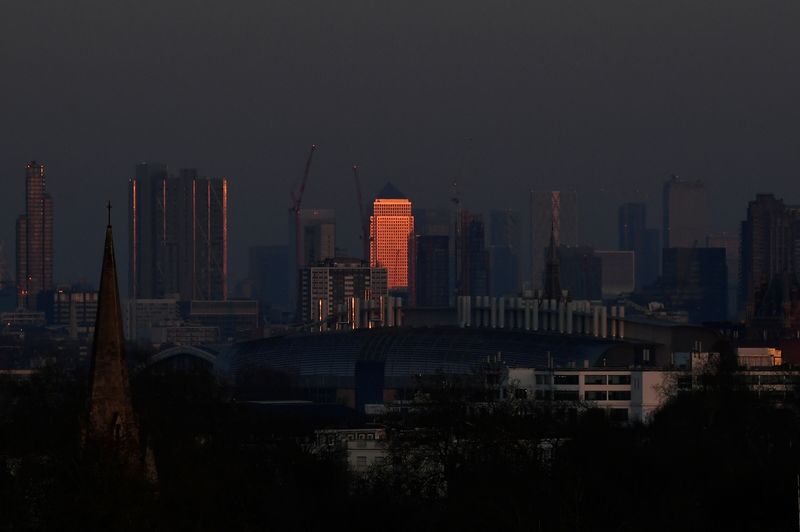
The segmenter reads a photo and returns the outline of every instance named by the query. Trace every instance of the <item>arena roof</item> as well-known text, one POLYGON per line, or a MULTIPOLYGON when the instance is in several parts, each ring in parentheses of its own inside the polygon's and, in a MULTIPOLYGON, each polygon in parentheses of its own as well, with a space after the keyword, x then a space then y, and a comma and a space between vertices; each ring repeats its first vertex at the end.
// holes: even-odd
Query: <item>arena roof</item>
POLYGON ((470 374, 478 365, 499 354, 507 367, 549 367, 551 356, 553 367, 576 367, 602 365, 608 360, 628 360, 633 364, 635 348, 633 343, 600 339, 584 336, 504 330, 435 327, 431 328, 380 328, 351 331, 289 335, 234 344, 221 352, 217 360, 217 370, 232 375, 255 368, 268 368, 289 373, 306 381, 337 382, 342 386, 354 378, 357 364, 377 363, 382 365, 387 385, 398 385, 415 376, 441 373, 470 374))

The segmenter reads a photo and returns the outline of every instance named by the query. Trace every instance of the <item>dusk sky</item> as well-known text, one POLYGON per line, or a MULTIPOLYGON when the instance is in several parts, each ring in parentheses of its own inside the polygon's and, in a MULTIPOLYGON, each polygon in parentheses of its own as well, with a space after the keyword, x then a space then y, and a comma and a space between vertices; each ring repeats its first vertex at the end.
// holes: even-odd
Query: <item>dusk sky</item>
POLYGON ((289 188, 299 180, 310 143, 319 144, 304 206, 337 209, 339 242, 354 254, 358 252, 357 208, 350 166, 359 162, 367 198, 390 180, 420 206, 447 207, 452 177, 461 172, 464 203, 469 210, 515 207, 526 221, 529 188, 577 188, 582 242, 605 247, 616 246, 616 208, 622 201, 648 200, 651 226, 660 225, 660 190, 669 173, 707 182, 711 229, 736 231, 749 201, 758 190, 771 192, 800 204, 800 3, 795 0, 727 1, 435 1, 419 2, 264 0, 217 2, 197 0, 1 0, 0 5, 0 237, 13 272, 14 219, 24 210, 24 167, 32 158, 47 164, 48 187, 55 200, 57 281, 98 280, 107 198, 114 202, 118 262, 127 262, 127 182, 139 160, 155 160, 229 179, 231 281, 244 276, 247 245, 286 243, 289 188))

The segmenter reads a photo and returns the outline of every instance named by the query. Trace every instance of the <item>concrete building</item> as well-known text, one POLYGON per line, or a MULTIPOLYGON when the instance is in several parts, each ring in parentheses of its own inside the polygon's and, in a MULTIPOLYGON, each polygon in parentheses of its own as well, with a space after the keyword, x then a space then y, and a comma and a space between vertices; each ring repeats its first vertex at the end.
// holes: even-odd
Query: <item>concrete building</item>
POLYGON ((354 300, 378 300, 388 295, 388 276, 385 268, 372 267, 357 259, 338 258, 325 261, 316 266, 306 267, 300 270, 300 275, 297 316, 300 323, 325 323, 343 313, 346 307, 354 300))
POLYGON ((795 256, 800 248, 795 243, 795 234, 798 220, 793 211, 784 204, 783 200, 775 198, 772 194, 758 194, 755 200, 749 202, 746 220, 741 223, 741 251, 740 262, 739 303, 747 320, 755 316, 759 302, 763 299, 770 282, 781 275, 797 272, 795 256))
POLYGON ((707 232, 707 218, 708 208, 705 187, 702 181, 684 181, 673 175, 664 183, 662 199, 663 219, 662 229, 663 233, 662 244, 663 248, 678 247, 684 248, 702 246, 706 240, 707 232))
POLYGON ((45 314, 48 324, 52 326, 67 328, 71 338, 86 337, 93 334, 96 320, 98 300, 98 295, 97 291, 74 290, 69 287, 61 287, 55 290, 43 292, 39 294, 39 306, 45 314))
POLYGON ((259 325, 259 313, 258 302, 254 300, 221 300, 217 301, 201 300, 180 303, 181 317, 185 324, 217 328, 219 332, 219 342, 245 341, 260 337, 261 333, 259 325))
POLYGON ((178 324, 181 322, 179 303, 178 299, 133 299, 127 301, 123 307, 123 327, 125 338, 130 341, 148 343, 152 341, 154 327, 155 328, 178 324))
POLYGON ((51 197, 46 191, 45 165, 32 161, 26 165, 25 206, 25 213, 17 218, 16 229, 16 269, 17 307, 28 310, 36 310, 38 293, 53 289, 54 246, 53 241, 53 202, 51 197))
POLYGON ((409 250, 413 246, 414 226, 414 217, 412 213, 412 203, 398 190, 389 182, 377 196, 373 204, 373 213, 370 219, 370 266, 374 268, 381 267, 386 269, 388 273, 388 290, 404 291, 409 289, 409 271, 410 261, 409 250))

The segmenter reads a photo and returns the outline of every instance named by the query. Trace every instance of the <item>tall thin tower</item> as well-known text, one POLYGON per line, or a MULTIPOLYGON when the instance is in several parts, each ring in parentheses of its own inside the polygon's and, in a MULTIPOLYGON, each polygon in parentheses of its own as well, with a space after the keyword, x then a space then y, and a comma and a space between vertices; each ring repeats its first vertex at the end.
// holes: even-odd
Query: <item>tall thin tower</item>
POLYGON ((16 231, 17 246, 16 264, 18 307, 28 309, 35 309, 38 294, 53 287, 53 204, 51 196, 46 193, 45 166, 32 160, 26 167, 26 213, 18 217, 16 231))

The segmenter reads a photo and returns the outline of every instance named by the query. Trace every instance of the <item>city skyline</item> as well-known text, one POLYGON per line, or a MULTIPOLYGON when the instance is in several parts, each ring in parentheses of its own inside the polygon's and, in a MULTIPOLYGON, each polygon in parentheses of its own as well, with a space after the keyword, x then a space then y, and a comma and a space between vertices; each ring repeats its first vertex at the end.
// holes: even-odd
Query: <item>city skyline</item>
MULTIPOLYGON (((307 191, 307 205, 336 204, 341 227, 358 227, 351 183, 352 164, 360 165, 365 199, 390 179, 420 206, 447 207, 453 178, 458 178, 464 203, 475 213, 505 207, 523 213, 528 189, 576 189, 580 197, 590 197, 579 233, 587 243, 606 248, 614 243, 614 220, 607 215, 619 201, 645 201, 657 217, 663 178, 674 173, 688 180, 703 179, 709 195, 719 197, 711 217, 713 231, 735 231, 743 205, 758 192, 772 192, 788 200, 800 197, 796 124, 800 111, 796 98, 800 77, 796 68, 800 37, 794 27, 800 6, 787 0, 773 3, 774 9, 753 10, 743 1, 630 6, 617 1, 585 6, 530 4, 493 6, 490 18, 479 4, 444 0, 426 8, 410 5, 364 10, 358 2, 275 4, 243 0, 232 13, 175 0, 164 11, 133 5, 112 9, 96 0, 85 0, 80 10, 71 11, 55 2, 11 2, 0 22, 0 70, 6 79, 48 79, 48 83, 6 83, 0 89, 5 128, 0 134, 0 176, 8 192, 0 197, 0 242, 13 246, 13 223, 24 188, 17 178, 21 163, 35 158, 48 164, 50 190, 64 222, 56 227, 56 257, 76 255, 74 263, 56 265, 59 280, 89 277, 100 253, 80 237, 90 231, 91 205, 126 202, 123 183, 137 160, 167 160, 179 167, 194 167, 231 179, 231 270, 235 279, 245 274, 247 246, 283 242, 290 191, 301 175, 308 144, 321 145, 307 191), (39 40, 30 46, 19 20, 36 20, 39 40)), ((357 230, 348 231, 342 246, 358 251, 357 230)))

